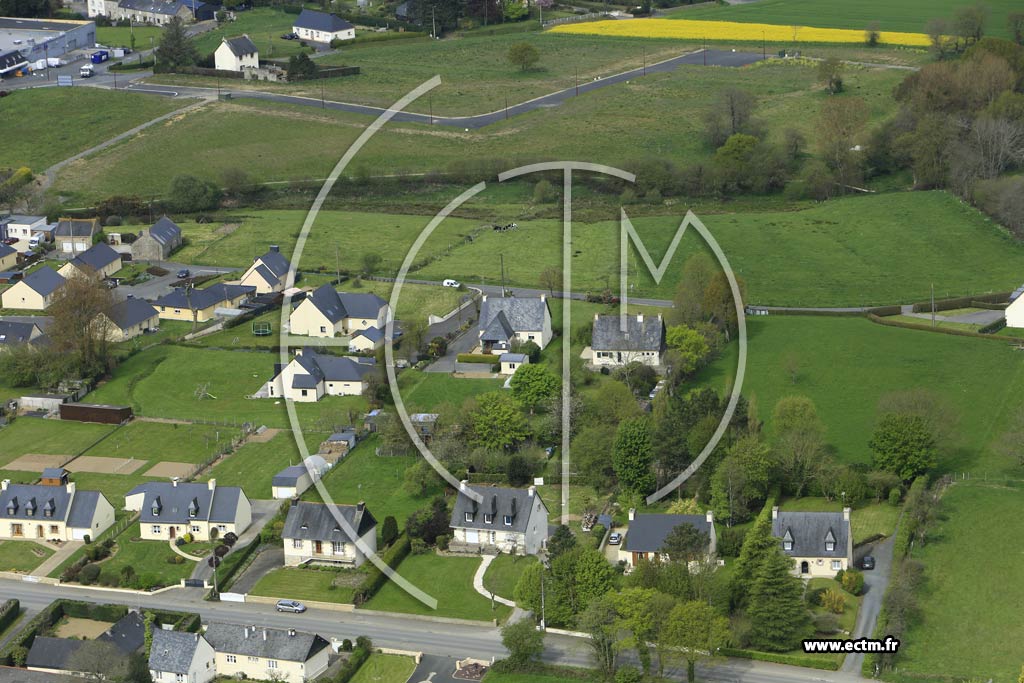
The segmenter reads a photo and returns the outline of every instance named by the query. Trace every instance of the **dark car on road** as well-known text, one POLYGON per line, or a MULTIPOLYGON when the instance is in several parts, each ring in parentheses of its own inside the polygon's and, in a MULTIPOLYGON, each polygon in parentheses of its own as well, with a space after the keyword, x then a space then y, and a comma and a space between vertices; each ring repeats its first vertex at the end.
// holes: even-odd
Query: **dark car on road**
POLYGON ((188 269, 181 269, 176 273, 177 278, 182 279, 190 277, 191 273, 188 269))
POLYGON ((861 561, 861 565, 862 569, 867 570, 873 570, 875 567, 875 558, 872 556, 865 556, 861 561))

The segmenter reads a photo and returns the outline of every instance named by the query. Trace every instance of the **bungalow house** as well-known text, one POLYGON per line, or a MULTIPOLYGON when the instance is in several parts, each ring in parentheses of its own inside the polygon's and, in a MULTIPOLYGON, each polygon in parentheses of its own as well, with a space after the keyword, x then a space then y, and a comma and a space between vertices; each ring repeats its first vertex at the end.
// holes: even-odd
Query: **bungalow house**
POLYGON ((329 642, 319 635, 294 630, 219 623, 212 623, 207 626, 203 636, 215 650, 215 668, 219 677, 243 678, 279 681, 283 683, 302 683, 316 679, 327 670, 329 656, 332 649, 329 642))
POLYGON ((463 480, 455 503, 450 522, 453 537, 449 548, 456 552, 478 552, 489 549, 520 555, 537 555, 545 545, 548 535, 548 510, 532 485, 528 490, 483 486, 472 486, 463 480), (478 502, 466 494, 470 491, 480 494, 484 500, 478 502))
POLYGON ((108 278, 121 269, 122 265, 122 256, 108 245, 102 242, 93 245, 85 251, 75 256, 64 264, 57 272, 65 279, 77 274, 102 279, 108 278))
POLYGON ((11 246, 4 244, 0 244, 0 272, 5 272, 13 270, 16 266, 18 261, 19 252, 11 246))
POLYGON ((621 315, 595 315, 593 326, 591 346, 591 361, 594 366, 622 366, 632 362, 638 362, 655 367, 663 365, 665 345, 665 330, 661 316, 646 316, 639 314, 626 316, 626 329, 622 330, 621 315))
POLYGON ((794 573, 803 578, 834 577, 838 571, 853 568, 853 546, 850 519, 850 508, 844 508, 842 512, 781 512, 777 506, 772 508, 772 536, 781 540, 783 552, 794 560, 794 573))
POLYGON ((196 540, 211 540, 230 532, 240 535, 251 524, 251 503, 240 487, 218 487, 214 478, 205 483, 149 482, 138 485, 125 495, 125 509, 140 513, 141 538, 149 540, 161 540, 174 539, 190 532, 196 540))
POLYGON ((160 629, 153 629, 148 665, 153 683, 210 683, 216 676, 215 650, 202 634, 160 629))
POLYGON ((312 455, 304 459, 303 464, 286 467, 275 475, 272 479, 272 498, 277 499, 287 499, 296 498, 312 486, 314 482, 319 480, 330 467, 325 459, 319 455, 312 455))
POLYGON ((0 483, 0 539, 25 539, 69 541, 96 538, 114 523, 114 509, 100 491, 77 490, 74 482, 67 482, 65 477, 60 484, 12 484, 7 478, 0 483))
POLYGON ((677 527, 684 524, 691 525, 707 538, 707 552, 709 557, 713 557, 717 550, 717 537, 714 524, 713 512, 709 511, 704 515, 658 514, 645 514, 637 515, 635 509, 630 509, 628 527, 625 537, 619 549, 619 560, 625 562, 628 567, 635 567, 641 560, 668 559, 663 550, 666 538, 677 527))
POLYGON ((303 9, 293 24, 292 31, 302 40, 328 44, 335 40, 351 40, 355 38, 355 28, 351 23, 332 14, 307 9, 303 9))
POLYGON ((54 231, 55 246, 60 255, 67 258, 86 251, 93 246, 95 237, 100 234, 101 229, 98 218, 86 219, 61 218, 54 231))
POLYGON ((1010 302, 1005 312, 1006 326, 1012 328, 1024 328, 1024 285, 1011 293, 1010 302))
POLYGON ((55 294, 65 282, 65 279, 49 266, 43 266, 5 290, 0 295, 0 301, 4 309, 45 310, 52 304, 55 294))
POLYGON ((36 671, 90 677, 96 672, 83 670, 83 664, 95 661, 99 658, 114 658, 118 660, 115 664, 127 671, 127 656, 141 650, 145 643, 145 622, 143 617, 138 611, 132 610, 112 625, 109 629, 92 640, 43 636, 36 636, 26 658, 26 668, 36 671), (96 648, 96 653, 85 653, 88 648, 96 648))
POLYGON ((183 241, 182 232, 179 226, 166 216, 162 216, 153 226, 142 232, 139 236, 131 245, 131 252, 134 260, 161 261, 168 259, 172 252, 181 246, 183 241))
POLYGON ((266 397, 275 398, 285 398, 301 402, 316 402, 325 395, 335 396, 342 395, 362 395, 366 388, 367 376, 377 368, 373 359, 322 355, 309 348, 305 348, 297 353, 294 359, 286 365, 275 364, 275 375, 266 385, 266 397))
POLYGON ((7 217, 5 227, 6 237, 19 239, 19 246, 26 250, 28 242, 35 233, 47 230, 47 221, 46 216, 11 215, 7 217))
POLYGON ((241 36, 231 38, 223 37, 221 45, 214 51, 215 69, 239 72, 246 68, 259 68, 259 62, 258 49, 246 33, 241 36))
POLYGON ((239 284, 246 286, 254 286, 257 294, 262 294, 283 291, 286 277, 290 267, 289 261, 280 253, 278 246, 274 245, 270 247, 267 253, 255 259, 239 280, 239 284))
POLYGON ((534 342, 541 350, 548 344, 553 336, 550 311, 546 301, 546 296, 542 294, 538 298, 530 297, 482 297, 478 334, 482 353, 503 354, 512 350, 515 343, 534 342))
POLYGON ((500 356, 500 373, 504 375, 513 375, 520 366, 529 364, 529 356, 525 354, 515 353, 505 353, 500 356))
POLYGON ((370 328, 359 330, 352 335, 348 347, 350 351, 364 353, 371 353, 384 346, 385 333, 377 327, 370 327, 370 328))
POLYGON ((157 311, 149 302, 139 299, 126 299, 115 304, 105 313, 100 313, 97 317, 97 324, 101 325, 106 331, 107 340, 113 342, 121 342, 129 340, 143 334, 146 330, 155 329, 159 326, 159 319, 157 311))
POLYGON ((27 322, 5 321, 0 320, 0 352, 13 346, 19 344, 33 344, 44 338, 43 332, 39 326, 32 322, 27 322))
POLYGON ((376 536, 377 521, 362 501, 354 505, 329 505, 321 503, 301 502, 293 499, 282 533, 286 566, 296 566, 309 563, 359 567, 365 562, 368 553, 377 553, 376 536))
POLYGON ((353 333, 370 328, 384 329, 387 319, 388 305, 382 298, 374 294, 338 292, 330 285, 324 285, 315 290, 294 308, 289 317, 289 326, 291 334, 319 337, 331 337, 353 333))
POLYGON ((236 308, 249 297, 255 293, 255 288, 251 286, 235 285, 219 283, 204 289, 190 288, 175 288, 173 292, 157 299, 154 304, 158 311, 160 319, 191 321, 203 322, 213 319, 218 308, 232 309, 236 308))

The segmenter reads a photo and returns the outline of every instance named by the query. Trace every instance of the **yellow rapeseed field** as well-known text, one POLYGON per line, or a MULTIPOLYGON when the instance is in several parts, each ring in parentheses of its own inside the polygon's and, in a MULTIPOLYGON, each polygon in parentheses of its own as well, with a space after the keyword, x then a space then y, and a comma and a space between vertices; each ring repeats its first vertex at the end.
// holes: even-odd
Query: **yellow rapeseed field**
MULTIPOLYGON (((551 32, 611 36, 684 39, 689 40, 726 40, 760 42, 764 39, 773 43, 865 43, 865 31, 855 30, 738 22, 664 19, 633 19, 629 20, 609 20, 561 25, 551 28, 551 32)), ((892 45, 915 46, 929 46, 929 38, 926 34, 882 31, 880 35, 880 42, 892 45)))

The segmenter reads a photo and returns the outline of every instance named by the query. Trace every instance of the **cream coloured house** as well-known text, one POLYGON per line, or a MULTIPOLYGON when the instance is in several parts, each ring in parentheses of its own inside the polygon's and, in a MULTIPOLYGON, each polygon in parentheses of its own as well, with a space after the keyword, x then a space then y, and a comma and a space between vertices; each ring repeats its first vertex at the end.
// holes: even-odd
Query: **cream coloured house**
POLYGON ((500 373, 504 375, 513 375, 519 367, 529 364, 529 356, 525 354, 515 353, 505 353, 500 356, 500 373))
POLYGON ((31 322, 0 321, 0 352, 10 349, 17 345, 24 344, 34 345, 44 343, 46 339, 39 325, 31 322))
POLYGON ((13 270, 16 266, 18 261, 19 252, 12 247, 5 244, 0 244, 0 272, 5 272, 13 270))
POLYGON ((68 261, 56 272, 65 278, 80 275, 102 279, 111 277, 122 268, 122 256, 108 245, 102 242, 96 244, 68 261))
POLYGON ((707 557, 713 558, 717 550, 717 538, 712 510, 703 515, 665 514, 638 514, 631 508, 628 514, 628 526, 625 537, 618 550, 618 560, 625 562, 627 567, 634 567, 642 560, 668 560, 663 550, 666 539, 674 529, 684 524, 692 526, 706 538, 707 557))
POLYGON ((309 347, 298 351, 294 359, 286 365, 276 364, 274 375, 265 385, 259 396, 269 398, 285 398, 300 402, 315 402, 324 396, 362 395, 367 386, 367 376, 377 369, 373 358, 354 357, 319 354, 309 347))
POLYGON ((282 534, 286 567, 306 564, 323 564, 356 567, 361 566, 369 553, 375 554, 377 550, 376 534, 377 522, 363 502, 352 505, 331 505, 293 500, 287 516, 282 534), (339 516, 345 524, 338 520, 339 516))
POLYGON ((106 313, 100 313, 97 317, 96 324, 100 326, 106 331, 105 335, 108 341, 115 342, 121 342, 129 340, 138 336, 150 329, 155 329, 159 327, 159 318, 156 309, 146 301, 139 299, 127 299, 113 305, 106 313))
POLYGON ((114 509, 100 491, 77 490, 75 483, 68 481, 65 473, 48 484, 12 484, 7 478, 0 483, 0 538, 71 541, 97 537, 114 523, 114 509))
POLYGON ((193 321, 193 315, 196 321, 203 322, 210 320, 215 316, 217 308, 234 309, 256 292, 253 286, 234 285, 219 283, 204 289, 192 288, 177 288, 171 293, 157 299, 154 304, 161 319, 193 321))
POLYGON ((149 659, 149 670, 154 683, 207 683, 216 677, 215 651, 202 634, 153 628, 149 659))
POLYGON ((621 315, 595 315, 590 350, 590 359, 593 365, 610 367, 621 366, 634 362, 656 367, 663 365, 665 345, 665 329, 661 316, 627 315, 625 319, 625 329, 623 329, 621 315))
POLYGON ((1024 285, 1011 294, 1011 300, 1005 312, 1006 326, 1012 328, 1024 328, 1024 285))
POLYGON ((303 9, 294 22, 292 29, 299 39, 321 43, 330 43, 335 40, 351 40, 355 38, 355 28, 353 24, 332 14, 307 9, 303 9))
POLYGON ((500 487, 472 486, 463 480, 451 517, 452 540, 449 549, 455 552, 480 552, 486 549, 494 549, 511 554, 526 555, 536 555, 546 544, 548 536, 548 510, 533 486, 526 490, 500 487), (482 496, 482 502, 476 501, 467 494, 471 491, 482 496))
POLYGON ((319 635, 295 630, 220 623, 210 623, 202 635, 211 645, 215 652, 215 668, 218 676, 223 677, 278 681, 286 683, 301 683, 314 680, 327 670, 331 647, 329 642, 319 635))
POLYGON ((255 259, 239 280, 239 284, 246 286, 254 286, 257 294, 261 294, 282 291, 286 281, 286 277, 290 267, 290 263, 280 252, 278 246, 274 245, 263 255, 255 259))
POLYGON ((386 324, 389 305, 380 297, 374 294, 339 292, 329 285, 323 285, 311 293, 293 309, 289 318, 289 326, 291 334, 318 337, 333 337, 339 335, 351 335, 358 331, 373 328, 383 330, 386 324))
POLYGON ((849 508, 844 508, 841 513, 825 512, 782 512, 777 506, 772 508, 772 536, 780 540, 784 553, 794 560, 794 573, 802 578, 834 577, 838 571, 853 568, 853 547, 849 508))
POLYGON ((43 266, 5 290, 0 295, 0 301, 4 309, 45 310, 50 306, 56 293, 65 283, 65 279, 49 266, 43 266))
POLYGON ((542 294, 538 297, 482 297, 479 321, 478 336, 482 353, 503 354, 510 352, 517 343, 533 342, 542 350, 552 340, 553 334, 550 310, 547 304, 546 296, 542 294))
POLYGON ((141 538, 149 540, 163 540, 174 539, 190 533, 195 540, 209 540, 220 537, 229 532, 240 536, 250 524, 252 517, 250 501, 240 487, 218 487, 215 479, 210 479, 207 483, 147 482, 137 486, 126 494, 124 506, 126 510, 140 513, 141 538))
POLYGON ((259 68, 259 62, 258 49, 247 34, 232 38, 222 38, 222 44, 214 51, 215 69, 239 72, 247 68, 259 68))

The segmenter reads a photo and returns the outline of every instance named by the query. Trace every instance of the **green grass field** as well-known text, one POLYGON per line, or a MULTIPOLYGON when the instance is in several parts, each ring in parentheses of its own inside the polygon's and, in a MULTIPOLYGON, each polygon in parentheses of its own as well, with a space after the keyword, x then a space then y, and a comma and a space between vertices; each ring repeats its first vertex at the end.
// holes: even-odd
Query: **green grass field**
MULTIPOLYGON (((216 421, 239 427, 246 421, 255 426, 287 427, 288 420, 284 404, 271 399, 247 399, 269 378, 278 359, 277 354, 196 349, 173 346, 160 346, 134 355, 114 371, 112 379, 89 394, 86 400, 90 402, 132 405, 136 413, 153 417, 216 421), (216 398, 197 399, 195 390, 205 384, 209 393, 216 398)), ((335 419, 349 410, 360 411, 366 409, 363 397, 348 396, 344 397, 327 397, 316 403, 297 405, 298 416, 304 426, 312 428, 322 419, 335 419)))
MULTIPOLYGON (((420 456, 378 456, 374 453, 377 443, 376 437, 371 437, 358 445, 344 460, 338 462, 322 480, 334 503, 341 504, 354 504, 363 500, 382 526, 385 516, 394 516, 400 528, 404 527, 410 514, 430 501, 430 495, 419 498, 409 495, 402 487, 404 472, 418 461, 420 456)), ((305 500, 322 501, 315 488, 304 495, 305 500)), ((441 491, 439 478, 436 493, 441 491)))
POLYGON ((1021 665, 1020 643, 1024 636, 1024 623, 1016 616, 1024 599, 1024 578, 1017 553, 1005 552, 1007 540, 1024 535, 1024 511, 1020 489, 975 481, 955 484, 945 495, 942 504, 942 520, 924 547, 915 550, 911 556, 925 564, 926 583, 919 599, 922 610, 921 618, 904 636, 899 659, 899 670, 909 678, 933 676, 937 678, 990 678, 998 683, 1009 683, 1017 680, 1021 665))
POLYGON ((0 466, 5 466, 25 454, 65 455, 69 457, 80 454, 106 435, 113 431, 113 426, 97 424, 23 417, 0 429, 0 466))
MULTIPOLYGON (((678 10, 669 14, 673 18, 768 23, 791 25, 802 25, 831 28, 865 29, 873 22, 877 22, 881 29, 886 31, 923 32, 928 19, 937 17, 952 18, 957 9, 971 4, 962 0, 907 0, 897 3, 875 0, 851 3, 840 0, 761 0, 757 3, 695 7, 678 10)), ((985 33, 1005 38, 1010 37, 1006 19, 1009 13, 1019 6, 1012 0, 991 0, 985 3, 990 12, 985 33)))
MULTIPOLYGON (((136 50, 148 50, 153 46, 159 46, 163 30, 160 26, 137 26, 133 27, 117 26, 97 26, 96 33, 96 40, 101 44, 111 47, 132 47, 131 38, 134 33, 136 50)), ((126 63, 138 58, 137 55, 131 55, 125 59, 126 63)))
MULTIPOLYGON (((500 388, 504 379, 477 379, 457 378, 447 374, 412 371, 403 373, 399 380, 401 395, 409 412, 422 412, 435 410, 441 406, 448 405, 459 408, 468 398, 500 388)), ((489 366, 481 366, 481 370, 486 372, 489 366)))
POLYGON ((109 558, 100 563, 102 576, 120 577, 121 570, 126 566, 131 566, 139 577, 152 577, 158 581, 159 585, 176 585, 180 579, 187 578, 195 568, 196 563, 189 561, 179 564, 167 561, 178 556, 171 550, 167 541, 151 540, 141 540, 139 524, 134 524, 119 535, 116 539, 116 552, 109 558))
POLYGON ((475 592, 472 586, 472 578, 481 561, 476 557, 442 557, 429 552, 421 555, 410 555, 399 565, 398 570, 402 576, 437 600, 437 610, 432 610, 392 582, 387 582, 375 596, 365 604, 365 609, 485 621, 497 618, 503 621, 511 612, 511 608, 497 603, 493 612, 489 600, 475 592))
POLYGON ((488 568, 483 578, 484 587, 498 596, 512 600, 515 586, 520 576, 528 567, 537 562, 536 558, 532 556, 517 556, 502 554, 496 557, 488 568))
POLYGON ((52 548, 30 541, 5 541, 0 544, 0 571, 31 572, 55 553, 52 548))
POLYGON ((136 420, 114 432, 111 436, 87 451, 85 455, 94 456, 141 459, 148 460, 150 465, 160 461, 173 461, 195 463, 203 462, 215 453, 218 441, 228 442, 235 432, 206 425, 155 423, 136 420))
POLYGON ((977 324, 963 323, 945 320, 937 317, 933 326, 931 319, 914 316, 904 315, 897 315, 886 319, 895 321, 919 325, 932 326, 936 328, 940 328, 970 332, 977 332, 982 326, 977 324))
MULTIPOLYGON (((272 495, 271 480, 276 473, 290 465, 301 464, 301 455, 291 431, 286 430, 279 433, 266 443, 250 442, 227 458, 221 461, 211 470, 204 474, 204 478, 215 477, 219 482, 241 487, 250 499, 270 499, 272 495)), ((316 453, 319 445, 329 434, 314 432, 303 432, 310 453, 316 453)))
POLYGON ((5 119, 12 123, 6 140, 0 148, 0 166, 27 166, 38 174, 54 163, 70 157, 136 126, 185 105, 170 98, 94 88, 34 88, 17 90, 4 99, 0 109, 5 119))
POLYGON ((211 31, 202 34, 195 39, 195 46, 201 55, 214 52, 224 37, 233 37, 247 34, 258 48, 260 60, 278 59, 309 50, 301 46, 298 40, 284 40, 279 37, 283 34, 291 32, 296 15, 265 7, 236 13, 236 20, 221 25, 211 31))
MULTIPOLYGON (((851 512, 851 523, 855 544, 877 535, 888 536, 894 532, 901 508, 891 506, 886 502, 876 503, 870 501, 858 504, 851 512)), ((785 511, 802 512, 806 511, 821 512, 842 512, 843 502, 839 500, 828 501, 820 497, 805 497, 798 499, 787 499, 780 504, 780 508, 785 511)))
MULTIPOLYGON (((940 467, 948 471, 1003 472, 1014 466, 1010 459, 995 454, 991 447, 1006 428, 1009 416, 1020 406, 1024 389, 1024 368, 1013 346, 986 340, 886 327, 858 318, 775 316, 748 320, 749 354, 743 394, 757 399, 760 417, 771 430, 771 413, 778 399, 796 393, 812 398, 827 429, 826 439, 838 459, 847 462, 870 462, 871 454, 867 445, 875 425, 877 400, 888 393, 918 388, 929 389, 946 400, 959 416, 951 449, 941 458, 940 467), (793 384, 785 368, 791 357, 798 366, 797 381, 793 384)), ((736 364, 735 344, 698 379, 722 389, 734 376, 736 364)))
POLYGON ((284 567, 268 573, 259 580, 251 592, 254 595, 299 600, 341 603, 352 603, 353 584, 357 584, 361 577, 356 570, 341 570, 337 571, 306 568, 290 568, 284 567))
POLYGON ((394 683, 408 680, 416 668, 416 664, 414 660, 406 656, 375 653, 366 661, 352 679, 352 683, 394 683))

